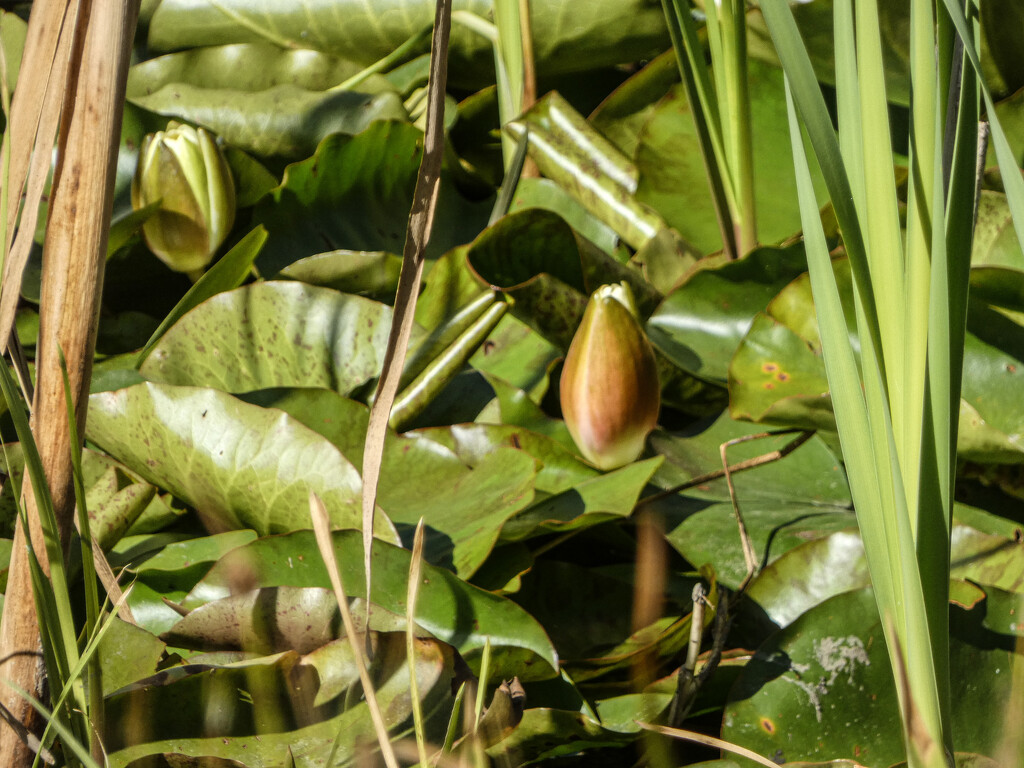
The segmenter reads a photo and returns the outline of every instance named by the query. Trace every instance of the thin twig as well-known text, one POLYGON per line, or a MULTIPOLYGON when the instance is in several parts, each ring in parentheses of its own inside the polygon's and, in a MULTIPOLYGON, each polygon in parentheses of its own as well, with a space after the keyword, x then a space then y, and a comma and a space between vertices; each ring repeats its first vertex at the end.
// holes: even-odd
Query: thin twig
POLYGON ((752 438, 765 438, 801 432, 798 437, 780 449, 736 463, 726 468, 716 470, 700 475, 685 482, 641 499, 638 503, 638 507, 675 495, 690 488, 699 486, 723 477, 728 473, 735 474, 783 459, 809 440, 816 433, 812 431, 804 431, 797 429, 788 429, 779 431, 759 433, 748 437, 752 438))
POLYGON ((756 436, 747 436, 728 441, 720 445, 720 454, 730 498, 733 508, 739 532, 745 562, 747 570, 746 576, 740 586, 741 593, 753 577, 757 569, 757 560, 750 537, 741 512, 728 463, 727 452, 728 448, 756 438, 756 436))

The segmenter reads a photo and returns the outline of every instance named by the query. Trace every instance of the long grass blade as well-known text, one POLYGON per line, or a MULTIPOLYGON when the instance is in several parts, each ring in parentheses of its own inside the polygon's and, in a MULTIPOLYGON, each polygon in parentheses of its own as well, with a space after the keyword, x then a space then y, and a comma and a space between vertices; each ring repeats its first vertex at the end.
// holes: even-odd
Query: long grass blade
MULTIPOLYGON (((330 528, 329 516, 323 503, 315 493, 311 491, 309 497, 310 511, 317 543, 334 591, 340 610, 347 638, 353 650, 353 655, 377 738, 383 757, 388 768, 398 768, 398 763, 391 745, 386 724, 382 715, 363 655, 365 649, 361 647, 336 558, 330 528)), ((367 620, 367 638, 369 627, 367 620)))
POLYGON ((429 765, 427 752, 422 705, 419 697, 418 682, 415 664, 416 652, 415 615, 421 576, 424 536, 424 521, 421 516, 416 528, 409 569, 406 603, 406 655, 410 679, 410 695, 417 749, 421 766, 425 768, 429 765))
POLYGON ((1024 244, 1024 178, 1019 171, 1014 155, 997 115, 991 93, 983 76, 976 40, 978 35, 969 28, 964 12, 956 0, 941 0, 963 45, 963 49, 976 74, 975 80, 983 98, 991 132, 991 139, 1000 169, 1008 206, 1011 212, 1015 230, 1019 242, 1024 244))
POLYGON ((709 183, 712 201, 723 242, 723 251, 728 259, 738 258, 739 248, 732 220, 735 200, 730 178, 726 170, 724 150, 720 128, 715 122, 719 113, 707 66, 688 4, 679 0, 661 0, 682 81, 696 130, 697 138, 709 183))
POLYGON ((428 90, 428 105, 423 155, 416 184, 403 255, 403 262, 396 294, 394 314, 381 374, 370 413, 364 449, 362 471, 362 518, 366 591, 366 610, 369 612, 372 576, 371 557, 377 491, 390 412, 396 396, 411 333, 426 251, 432 229, 440 184, 440 175, 444 144, 444 124, 443 120, 447 74, 447 56, 451 19, 451 0, 437 0, 431 51, 431 67, 428 90))

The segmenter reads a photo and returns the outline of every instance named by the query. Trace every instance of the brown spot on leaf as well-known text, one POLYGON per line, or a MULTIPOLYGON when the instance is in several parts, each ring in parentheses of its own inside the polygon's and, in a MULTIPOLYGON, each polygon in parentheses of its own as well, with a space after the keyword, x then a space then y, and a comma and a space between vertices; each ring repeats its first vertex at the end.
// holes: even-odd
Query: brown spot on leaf
POLYGON ((775 731, 775 726, 774 722, 770 719, 766 717, 762 717, 759 722, 760 726, 764 731, 770 735, 774 735, 775 731))

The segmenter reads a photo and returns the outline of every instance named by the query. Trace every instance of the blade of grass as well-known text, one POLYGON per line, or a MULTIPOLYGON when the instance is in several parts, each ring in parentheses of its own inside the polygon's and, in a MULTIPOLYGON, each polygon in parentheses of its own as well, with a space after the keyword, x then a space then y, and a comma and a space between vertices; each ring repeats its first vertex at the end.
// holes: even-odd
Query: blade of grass
MULTIPOLYGON (((68 678, 53 705, 54 712, 59 710, 73 690, 74 685, 88 666, 98 665, 99 661, 96 654, 103 639, 112 627, 122 605, 126 603, 134 584, 126 589, 105 619, 94 626, 80 657, 75 665, 69 672, 68 678)), ((100 748, 91 750, 93 758, 98 761, 103 760, 103 751, 96 735, 103 733, 103 721, 96 715, 102 713, 92 708, 92 703, 89 710, 90 732, 94 736, 90 741, 100 748)), ((94 687, 98 692, 102 701, 102 687, 100 677, 93 677, 90 672, 89 684, 91 693, 94 687)), ((47 731, 52 727, 48 722, 47 731)), ((46 736, 44 731, 44 742, 46 736)))
MULTIPOLYGON (((894 616, 886 626, 887 645, 894 670, 899 646, 915 648, 910 675, 915 704, 932 736, 942 741, 940 691, 937 683, 925 603, 900 467, 896 458, 895 441, 880 360, 875 359, 873 347, 862 348, 863 392, 846 325, 814 196, 793 94, 787 77, 787 104, 808 263, 825 363, 842 447, 880 614, 894 616)), ((862 304, 858 306, 858 326, 864 339, 866 318, 862 304)), ((900 696, 901 711, 905 712, 912 702, 900 696)))
MULTIPOLYGON (((398 764, 391 745, 386 724, 377 702, 375 693, 363 655, 364 649, 358 639, 358 634, 352 617, 342 579, 335 555, 328 513, 323 503, 315 493, 311 491, 309 497, 310 511, 317 543, 338 602, 347 638, 352 648, 354 659, 380 748, 385 762, 388 768, 398 768, 398 764)), ((367 621, 367 638, 370 623, 367 621)))
POLYGON ((482 654, 478 687, 475 698, 474 705, 474 731, 479 724, 483 710, 486 691, 490 675, 491 651, 491 646, 490 637, 486 637, 485 643, 482 654))
POLYGON ((723 173, 724 155, 720 132, 713 122, 718 114, 707 66, 688 4, 683 0, 661 0, 687 99, 696 130, 698 142, 709 183, 713 205, 723 242, 723 250, 727 258, 734 259, 739 255, 732 219, 734 196, 727 173, 723 173))
POLYGON ((100 764, 93 759, 86 748, 65 725, 60 722, 50 711, 31 695, 19 687, 7 681, 8 687, 12 688, 15 692, 32 706, 45 719, 51 724, 62 740, 62 744, 74 754, 85 768, 101 768, 100 764))
POLYGON ((878 329, 878 312, 875 299, 870 289, 871 282, 865 245, 849 175, 829 113, 798 29, 785 0, 762 0, 761 9, 787 77, 801 125, 806 132, 829 193, 843 236, 860 302, 863 306, 867 327, 872 330, 867 340, 871 344, 878 359, 884 362, 878 329))
POLYGON ((437 0, 431 51, 431 68, 428 89, 428 105, 424 149, 411 208, 392 323, 382 369, 368 423, 362 466, 362 515, 367 616, 370 608, 371 580, 371 554, 377 490, 390 411, 396 395, 411 332, 427 246, 432 229, 439 190, 441 166, 444 148, 444 125, 443 121, 447 68, 447 56, 451 17, 451 0, 437 0))
MULTIPOLYGON (((1017 167, 1015 158, 997 115, 991 93, 983 76, 976 42, 977 34, 968 29, 967 20, 962 9, 955 0, 942 0, 948 14, 964 47, 964 52, 969 60, 977 76, 976 81, 984 101, 991 132, 991 139, 1002 174, 1002 180, 1018 241, 1024 244, 1024 178, 1017 167)), ((976 11, 973 3, 967 4, 974 12, 972 16, 976 23, 976 11)))
MULTIPOLYGON (((67 422, 70 435, 71 465, 77 516, 82 562, 82 572, 86 613, 85 634, 90 635, 99 624, 100 614, 93 538, 91 534, 85 487, 82 470, 82 446, 78 436, 76 411, 72 396, 65 357, 62 350, 58 350, 65 397, 67 422)), ((98 739, 95 735, 104 731, 104 704, 99 660, 95 657, 90 663, 86 693, 88 700, 88 718, 92 727, 89 732, 90 751, 94 759, 102 760, 102 753, 98 739)), ((71 677, 67 682, 62 697, 70 690, 70 683, 77 679, 79 672, 71 670, 71 677)), ((81 657, 75 669, 80 669, 83 665, 81 657)), ((55 709, 59 709, 59 705, 55 703, 55 709)))
POLYGON ((410 696, 413 715, 416 741, 420 764, 424 768, 428 766, 428 762, 422 706, 419 696, 418 681, 415 665, 416 652, 415 617, 420 582, 424 536, 424 521, 421 516, 416 528, 410 561, 406 602, 406 654, 410 680, 410 696))

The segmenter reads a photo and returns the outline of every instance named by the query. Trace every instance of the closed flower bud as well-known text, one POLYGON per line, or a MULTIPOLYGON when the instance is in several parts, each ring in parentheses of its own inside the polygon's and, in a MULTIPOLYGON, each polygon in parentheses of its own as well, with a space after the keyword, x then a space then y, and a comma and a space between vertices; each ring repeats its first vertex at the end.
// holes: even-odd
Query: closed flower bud
POLYGON ((171 122, 167 131, 147 135, 141 147, 138 166, 132 184, 132 205, 136 210, 157 202, 160 208, 142 225, 147 246, 173 270, 188 273, 194 280, 210 262, 234 223, 235 209, 235 189, 231 173, 223 154, 211 134, 204 130, 171 122))
POLYGON ((656 426, 660 404, 660 390, 654 352, 639 322, 632 293, 625 283, 602 286, 592 295, 566 357, 560 384, 561 405, 565 422, 577 446, 585 458, 601 469, 614 469, 633 461, 642 453, 647 435, 656 426))

